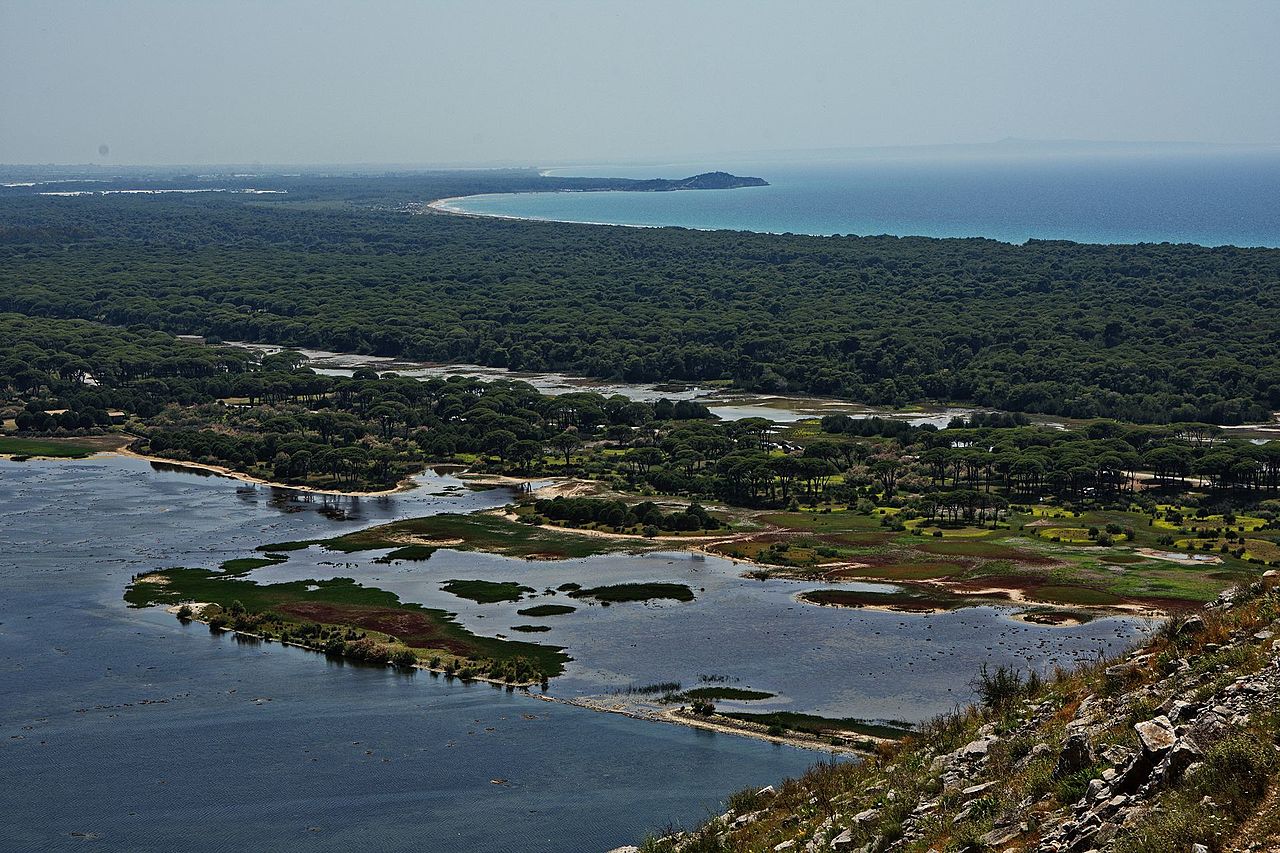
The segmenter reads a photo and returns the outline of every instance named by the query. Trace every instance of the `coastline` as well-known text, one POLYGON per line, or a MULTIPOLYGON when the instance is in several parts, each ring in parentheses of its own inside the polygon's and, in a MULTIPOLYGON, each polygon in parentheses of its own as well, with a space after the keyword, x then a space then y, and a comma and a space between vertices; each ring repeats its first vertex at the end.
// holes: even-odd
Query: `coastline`
POLYGON ((172 466, 176 468, 184 468, 207 472, 215 475, 248 483, 310 494, 344 497, 371 497, 388 496, 417 488, 417 484, 411 477, 401 481, 395 488, 372 491, 352 491, 321 489, 313 487, 276 482, 263 479, 219 465, 174 460, 139 453, 130 449, 126 446, 114 451, 105 451, 92 455, 118 455, 172 466))
MULTIPOLYGON (((567 704, 601 713, 617 714, 631 719, 685 726, 702 730, 751 738, 782 745, 839 755, 868 755, 866 751, 847 745, 834 745, 812 735, 771 735, 763 725, 736 721, 718 714, 706 718, 696 717, 677 708, 662 710, 652 709, 640 703, 618 700, 612 703, 597 697, 561 698, 553 695, 534 696, 542 700, 567 704)), ((890 742, 885 739, 849 732, 849 736, 874 743, 890 742)))
MULTIPOLYGON (((435 213, 466 217, 498 219, 512 221, 537 222, 593 226, 604 226, 620 228, 631 228, 652 229, 680 227, 686 230, 713 231, 718 229, 631 223, 604 222, 560 219, 547 217, 534 217, 495 213, 484 213, 464 210, 448 206, 452 203, 495 193, 479 193, 466 196, 460 196, 438 199, 427 203, 425 207, 435 213)), ((545 190, 538 193, 580 193, 585 191, 563 190, 545 190)), ((590 192, 631 192, 627 190, 594 190, 590 192)))

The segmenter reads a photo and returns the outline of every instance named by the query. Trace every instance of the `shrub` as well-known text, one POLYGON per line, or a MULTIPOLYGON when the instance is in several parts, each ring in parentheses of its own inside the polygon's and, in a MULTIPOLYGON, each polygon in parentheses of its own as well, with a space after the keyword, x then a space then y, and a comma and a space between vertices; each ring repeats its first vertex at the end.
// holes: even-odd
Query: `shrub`
MULTIPOLYGON (((1003 664, 992 670, 984 661, 978 676, 972 685, 979 696, 981 703, 986 707, 1000 712, 1027 693, 1027 684, 1017 669, 1003 664)), ((1038 689, 1040 679, 1036 676, 1036 685, 1038 689)))

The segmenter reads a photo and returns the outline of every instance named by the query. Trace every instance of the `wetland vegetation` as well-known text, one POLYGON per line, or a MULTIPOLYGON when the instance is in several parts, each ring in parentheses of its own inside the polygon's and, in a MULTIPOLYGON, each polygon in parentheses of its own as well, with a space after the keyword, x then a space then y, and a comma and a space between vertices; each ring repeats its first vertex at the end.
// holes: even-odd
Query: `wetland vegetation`
POLYGON ((422 665, 464 678, 479 677, 515 684, 537 683, 559 674, 568 658, 560 648, 478 636, 457 624, 452 613, 400 601, 393 593, 360 585, 348 578, 261 584, 219 572, 188 568, 173 568, 136 577, 125 592, 125 601, 134 607, 195 602, 178 611, 179 618, 198 616, 216 630, 231 630, 301 646, 335 656, 367 662, 407 666, 422 665))
MULTIPOLYGON (((343 378, 317 374, 288 352, 257 358, 241 350, 181 342, 163 334, 71 321, 6 316, 0 325, 19 355, 38 345, 59 347, 43 360, 28 356, 2 376, 10 414, 33 415, 10 441, 70 444, 134 440, 143 452, 221 466, 252 476, 318 486, 387 487, 432 461, 459 461, 479 477, 566 480, 567 492, 523 496, 504 514, 445 514, 401 521, 317 542, 269 543, 258 549, 266 556, 317 543, 333 551, 387 550, 381 561, 425 560, 443 546, 535 559, 563 559, 658 547, 681 541, 751 564, 753 572, 819 581, 881 580, 902 586, 891 606, 951 607, 954 601, 1011 598, 1064 607, 1135 606, 1165 609, 1192 606, 1280 561, 1280 443, 1255 444, 1209 424, 1136 425, 1096 419, 1056 430, 1013 415, 975 415, 940 428, 836 415, 779 426, 759 418, 719 422, 700 404, 644 403, 587 391, 548 396, 519 381, 419 380, 371 372, 343 378), (32 412, 80 412, 94 426, 47 430, 32 412), (100 425, 97 413, 127 406, 126 424, 100 425)), ((851 604, 858 596, 817 591, 806 600, 851 604)), ((239 557, 228 570, 246 572, 260 565, 239 557)))

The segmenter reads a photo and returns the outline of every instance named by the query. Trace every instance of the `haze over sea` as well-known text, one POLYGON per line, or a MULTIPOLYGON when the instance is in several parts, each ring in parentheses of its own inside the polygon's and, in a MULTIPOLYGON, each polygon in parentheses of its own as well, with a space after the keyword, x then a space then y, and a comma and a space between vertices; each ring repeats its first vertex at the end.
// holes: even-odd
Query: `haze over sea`
POLYGON ((1141 146, 1027 146, 1016 144, 870 152, 821 160, 776 159, 557 168, 553 174, 675 178, 717 169, 766 178, 771 186, 720 191, 547 193, 476 196, 449 203, 450 208, 474 213, 581 222, 826 235, 839 234, 990 238, 1018 244, 1029 239, 1057 239, 1096 243, 1163 242, 1280 247, 1280 148, 1141 146))

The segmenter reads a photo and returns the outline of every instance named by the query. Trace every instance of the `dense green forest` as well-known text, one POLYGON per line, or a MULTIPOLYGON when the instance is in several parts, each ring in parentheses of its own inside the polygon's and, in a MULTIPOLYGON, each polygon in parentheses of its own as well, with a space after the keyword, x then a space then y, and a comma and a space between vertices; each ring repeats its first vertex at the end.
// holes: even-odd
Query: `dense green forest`
MULTIPOLYGON (((217 464, 276 481, 351 489, 389 487, 433 461, 459 460, 480 469, 525 476, 564 474, 601 480, 624 492, 717 499, 740 506, 776 507, 892 500, 928 516, 967 520, 998 516, 1012 502, 1045 498, 1104 503, 1131 499, 1140 471, 1174 494, 1197 484, 1225 503, 1251 505, 1280 493, 1280 442, 1255 445, 1207 424, 1134 425, 1098 420, 1068 431, 1029 424, 1024 416, 994 414, 954 420, 945 430, 893 420, 836 415, 779 430, 760 417, 718 422, 699 402, 638 402, 588 391, 546 396, 525 382, 463 378, 419 380, 365 369, 348 378, 315 374, 296 353, 282 352, 256 361, 244 350, 184 343, 154 331, 133 331, 87 322, 0 315, 0 409, 20 433, 36 436, 85 434, 105 427, 107 410, 121 409, 129 415, 128 429, 144 439, 138 448, 173 460, 217 464)), ((563 503, 541 507, 554 519, 613 513, 618 507, 563 503)), ((660 528, 682 526, 660 518, 639 520, 660 528)))
POLYGON ((1226 424, 1268 419, 1280 402, 1280 251, 1176 245, 1104 246, 1035 241, 1019 246, 978 239, 800 236, 599 227, 410 214, 407 203, 461 192, 551 186, 528 172, 307 180, 279 196, 200 195, 51 197, 0 194, 0 310, 336 350, 640 380, 731 380, 746 388, 834 395, 882 405, 924 400, 970 401, 1000 409, 1147 422, 1203 421, 1226 424))

